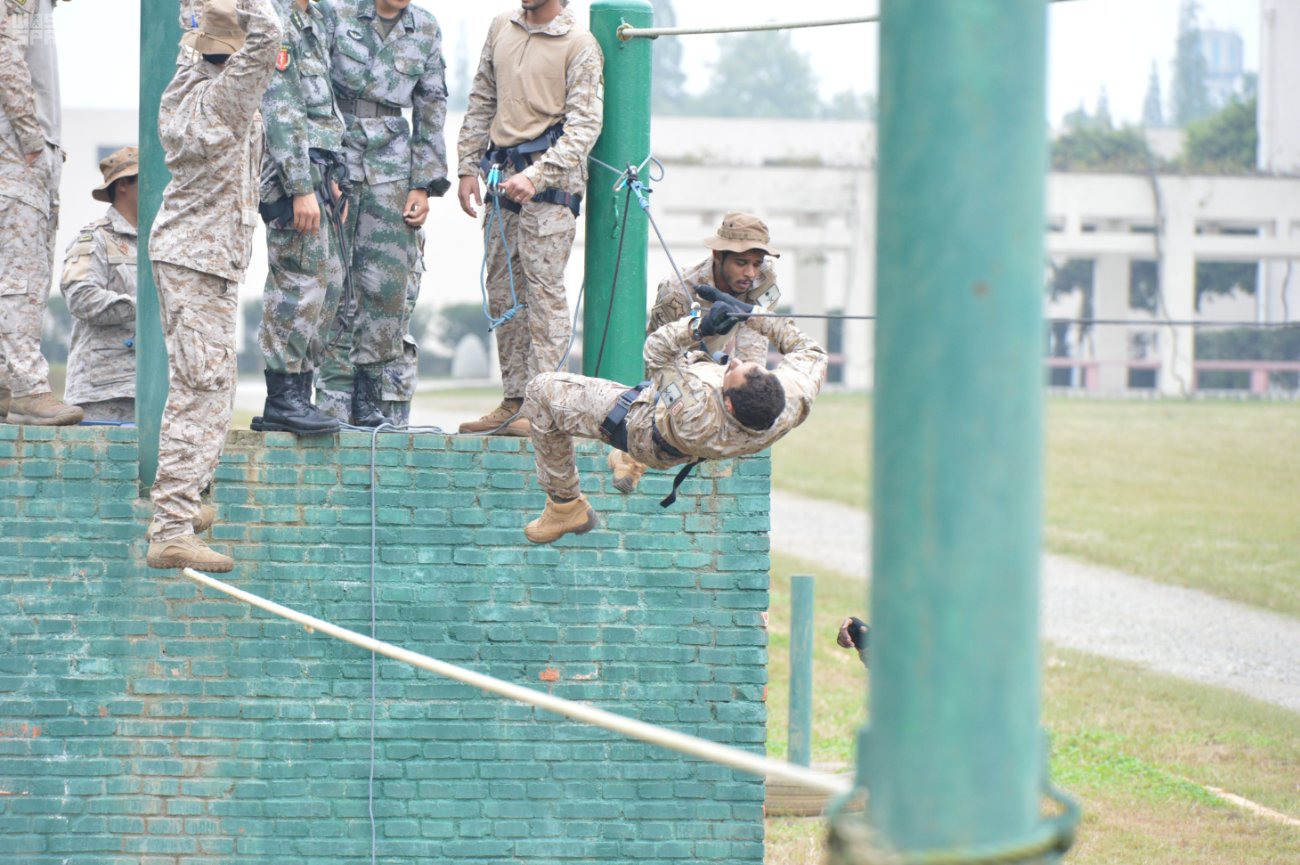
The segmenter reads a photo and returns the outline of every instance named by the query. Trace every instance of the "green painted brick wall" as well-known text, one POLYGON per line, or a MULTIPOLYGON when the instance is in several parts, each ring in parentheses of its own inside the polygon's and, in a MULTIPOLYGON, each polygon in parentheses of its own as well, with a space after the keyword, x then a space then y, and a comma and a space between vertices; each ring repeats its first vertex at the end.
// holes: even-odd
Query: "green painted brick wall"
MULTIPOLYGON (((370 655, 143 566, 148 502, 139 497, 134 429, 0 427, 0 852, 22 865, 206 865, 210 863, 366 863, 370 861, 371 692, 375 693, 373 792, 379 863, 761 863, 763 787, 760 780, 548 715, 381 658, 372 683, 370 655)), ((765 456, 701 466, 671 510, 658 508, 671 473, 649 473, 636 496, 623 497, 609 485, 602 447, 579 448, 584 488, 605 521, 603 529, 542 548, 526 543, 520 529, 543 505, 526 440, 386 434, 376 441, 375 616, 378 638, 504 679, 761 753, 765 738, 769 464, 765 456)), ((360 433, 301 443, 286 434, 232 433, 212 490, 220 515, 211 538, 237 559, 231 582, 258 594, 367 634, 371 619, 371 437, 360 433)))

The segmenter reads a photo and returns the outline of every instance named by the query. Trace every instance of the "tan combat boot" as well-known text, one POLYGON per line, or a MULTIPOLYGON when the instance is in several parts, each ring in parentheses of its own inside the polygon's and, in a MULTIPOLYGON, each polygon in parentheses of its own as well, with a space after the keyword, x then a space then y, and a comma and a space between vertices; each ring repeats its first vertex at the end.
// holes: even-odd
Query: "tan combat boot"
POLYGON ((505 398, 500 405, 487 414, 477 420, 464 422, 458 428, 459 433, 483 434, 528 437, 532 431, 529 421, 522 417, 511 418, 521 410, 522 398, 505 398))
POLYGON ((161 569, 179 569, 189 567, 200 571, 223 573, 233 570, 234 562, 232 558, 219 553, 211 549, 195 535, 187 534, 170 540, 159 542, 151 542, 148 548, 146 560, 149 567, 161 569))
POLYGON ((11 424, 40 425, 51 426, 74 425, 80 423, 83 418, 83 409, 74 405, 68 405, 53 397, 52 393, 47 392, 23 397, 12 397, 8 407, 7 422, 11 424))
POLYGON ((635 490, 647 467, 633 458, 629 454, 617 449, 612 449, 608 456, 608 464, 613 473, 613 483, 616 489, 625 494, 630 494, 635 490))
POLYGON ((596 513, 590 506, 585 496, 581 495, 569 502, 561 503, 556 502, 548 496, 543 514, 525 527, 524 532, 529 541, 537 544, 550 543, 567 533, 584 534, 599 525, 596 513))
MULTIPOLYGON (((192 520, 191 524, 194 534, 198 535, 209 529, 215 521, 216 514, 216 510, 214 506, 206 503, 201 503, 199 514, 192 520)), ((146 533, 147 539, 152 540, 152 526, 151 524, 146 533)))

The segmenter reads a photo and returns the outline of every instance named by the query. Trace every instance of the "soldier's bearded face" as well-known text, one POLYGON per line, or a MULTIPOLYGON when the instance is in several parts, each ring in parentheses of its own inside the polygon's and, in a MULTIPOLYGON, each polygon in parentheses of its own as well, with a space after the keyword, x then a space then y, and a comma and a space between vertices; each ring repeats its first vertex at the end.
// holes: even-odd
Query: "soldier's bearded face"
POLYGON ((757 249, 742 253, 724 253, 721 265, 721 289, 733 295, 741 295, 753 288, 766 255, 757 249))

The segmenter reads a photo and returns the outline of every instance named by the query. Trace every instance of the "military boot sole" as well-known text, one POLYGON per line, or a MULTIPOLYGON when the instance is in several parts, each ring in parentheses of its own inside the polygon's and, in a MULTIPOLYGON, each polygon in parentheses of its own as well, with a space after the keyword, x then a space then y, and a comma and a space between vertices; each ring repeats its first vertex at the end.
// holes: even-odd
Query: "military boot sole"
POLYGON ((250 423, 250 428, 254 431, 260 431, 264 432, 277 431, 289 432, 299 436, 329 435, 338 432, 340 428, 339 423, 335 421, 328 425, 322 426, 303 426, 275 420, 269 420, 264 416, 255 416, 250 423))
POLYGON ((146 557, 146 561, 149 567, 157 569, 177 570, 188 567, 206 572, 221 573, 231 572, 234 567, 234 559, 216 554, 217 558, 209 559, 196 558, 192 556, 178 553, 166 555, 149 553, 146 557))

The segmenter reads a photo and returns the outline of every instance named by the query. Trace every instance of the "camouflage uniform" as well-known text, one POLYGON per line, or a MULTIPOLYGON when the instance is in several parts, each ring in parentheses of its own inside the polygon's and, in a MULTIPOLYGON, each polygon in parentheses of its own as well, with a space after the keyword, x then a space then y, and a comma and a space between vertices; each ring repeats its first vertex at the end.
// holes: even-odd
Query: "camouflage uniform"
MULTIPOLYGON (((827 354, 788 319, 752 319, 759 333, 772 340, 785 359, 774 372, 785 390, 786 407, 771 428, 759 431, 746 428, 723 406, 722 381, 727 368, 690 349, 699 342, 691 333, 689 318, 671 322, 647 337, 643 355, 652 381, 631 405, 626 417, 628 453, 639 462, 661 469, 699 458, 722 459, 763 451, 805 420, 826 376, 827 354), (674 456, 654 442, 656 430, 663 441, 683 455, 674 456)), ((564 373, 542 373, 529 384, 523 412, 531 421, 538 481, 552 495, 571 499, 580 493, 572 436, 600 439, 600 425, 626 387, 615 382, 564 373)))
MULTIPOLYGON (((705 285, 723 290, 714 284, 714 257, 710 257, 683 272, 682 279, 690 289, 688 298, 675 274, 659 283, 655 303, 650 312, 647 334, 651 334, 665 324, 690 315, 692 303, 699 303, 702 313, 711 308, 712 302, 699 297, 693 288, 698 285, 705 285)), ((763 367, 767 366, 768 339, 757 330, 758 319, 743 322, 731 333, 707 337, 703 340, 710 352, 725 352, 744 362, 754 362, 763 367)), ((742 301, 773 312, 781 295, 776 283, 775 267, 771 259, 765 259, 753 287, 748 291, 735 296, 742 301)))
POLYGON ((8 388, 16 398, 50 391, 47 363, 40 351, 41 323, 48 298, 54 259, 62 163, 59 83, 52 15, 54 0, 8 0, 0 11, 0 392, 8 388), (24 155, 35 152, 41 153, 29 167, 24 155), (32 254, 40 248, 45 254, 32 254))
POLYGON ((82 406, 86 420, 134 421, 136 360, 135 351, 137 229, 111 205, 104 216, 88 224, 68 248, 60 285, 74 320, 67 365, 66 401, 82 406))
MULTIPOLYGON (((586 191, 587 158, 601 131, 603 104, 603 55, 593 35, 578 26, 568 7, 542 28, 527 24, 522 10, 502 14, 494 20, 480 58, 458 142, 460 177, 478 176, 486 152, 531 141, 562 120, 564 133, 543 153, 534 156, 523 172, 538 192, 554 188, 573 195, 586 191)), ((511 307, 510 265, 513 269, 515 298, 527 307, 496 330, 505 398, 520 398, 533 375, 557 368, 569 343, 571 327, 563 277, 574 238, 576 217, 566 206, 532 200, 522 204, 519 214, 488 201, 484 226, 487 261, 486 284, 491 315, 498 318, 511 307), (502 241, 499 218, 503 221, 510 258, 502 241)), ((502 183, 516 173, 516 166, 507 162, 502 168, 502 183)))
MULTIPOLYGON (((386 37, 372 0, 322 0, 320 7, 327 23, 331 55, 331 76, 347 128, 343 141, 350 183, 348 232, 354 309, 341 311, 334 330, 346 329, 350 340, 350 364, 379 377, 387 364, 405 364, 403 338, 407 331, 407 288, 416 245, 415 231, 405 223, 402 213, 410 191, 423 189, 438 197, 448 189, 446 151, 443 136, 446 108, 445 65, 441 49, 441 32, 433 16, 421 8, 408 5, 386 37), (411 108, 413 123, 409 126, 401 110, 411 108)), ((323 386, 332 391, 352 379, 351 369, 344 369, 336 350, 330 369, 322 371, 323 386)))
POLYGON ((263 133, 258 109, 274 67, 281 36, 279 17, 269 0, 237 0, 238 21, 247 34, 243 47, 219 67, 198 59, 180 66, 161 98, 158 131, 171 177, 149 239, 148 252, 153 264, 169 361, 170 385, 162 422, 157 475, 151 494, 156 509, 150 530, 157 544, 192 532, 192 520, 199 514, 199 492, 212 477, 230 427, 236 371, 235 332, 237 288, 250 258, 252 233, 256 223, 263 133))
MULTIPOLYGON (((336 107, 329 75, 329 59, 323 15, 313 3, 303 10, 294 4, 283 18, 284 40, 277 57, 276 70, 261 103, 265 131, 261 199, 265 206, 324 188, 322 161, 331 167, 342 164, 343 120, 336 107)), ((343 267, 339 237, 326 200, 320 202, 321 218, 318 232, 300 232, 275 220, 267 225, 268 273, 263 296, 263 315, 257 339, 268 371, 295 374, 312 370, 319 360, 326 331, 335 318, 343 287, 343 267)))

